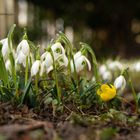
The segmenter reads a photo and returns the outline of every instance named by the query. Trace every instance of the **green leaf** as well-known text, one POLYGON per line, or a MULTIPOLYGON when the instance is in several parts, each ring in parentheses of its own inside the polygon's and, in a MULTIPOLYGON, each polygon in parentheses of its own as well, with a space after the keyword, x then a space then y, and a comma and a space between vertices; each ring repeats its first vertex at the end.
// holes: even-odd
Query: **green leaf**
POLYGON ((24 91, 22 95, 20 105, 22 105, 26 97, 29 92, 31 85, 31 78, 30 78, 27 83, 24 89, 24 91))
POLYGON ((13 37, 13 33, 16 26, 16 24, 14 24, 10 29, 10 30, 8 34, 8 42, 9 52, 9 56, 10 62, 12 66, 12 78, 13 76, 15 87, 16 85, 16 75, 15 64, 15 60, 13 54, 13 50, 12 52, 13 46, 12 41, 13 37))
POLYGON ((0 78, 4 83, 4 85, 8 85, 9 83, 8 78, 8 74, 6 69, 4 60, 2 54, 2 50, 1 52, 2 48, 2 44, 0 44, 0 78))

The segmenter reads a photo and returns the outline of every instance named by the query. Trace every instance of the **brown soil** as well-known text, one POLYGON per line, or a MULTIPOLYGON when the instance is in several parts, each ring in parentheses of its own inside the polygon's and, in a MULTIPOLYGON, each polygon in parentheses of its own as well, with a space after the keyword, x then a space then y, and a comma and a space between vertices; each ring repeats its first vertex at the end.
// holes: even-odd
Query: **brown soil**
POLYGON ((140 140, 140 127, 131 125, 121 124, 116 124, 113 122, 107 122, 101 123, 97 121, 96 123, 96 120, 93 124, 91 123, 79 122, 75 123, 69 120, 69 118, 70 114, 66 113, 54 117, 51 111, 47 110, 30 109, 29 110, 27 106, 23 106, 19 108, 11 106, 10 104, 6 103, 1 103, 0 106, 0 140, 101 140, 111 140, 109 139, 118 140, 140 140), (106 128, 118 128, 117 133, 115 133, 109 137, 101 137, 101 130, 103 130, 106 128))

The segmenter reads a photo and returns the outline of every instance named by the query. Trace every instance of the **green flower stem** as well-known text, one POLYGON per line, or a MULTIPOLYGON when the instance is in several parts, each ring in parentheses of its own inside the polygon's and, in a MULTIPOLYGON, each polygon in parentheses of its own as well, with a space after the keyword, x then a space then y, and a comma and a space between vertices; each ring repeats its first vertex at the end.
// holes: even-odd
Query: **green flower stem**
POLYGON ((4 94, 3 91, 2 87, 0 85, 0 91, 2 95, 4 94))
POLYGON ((75 77, 77 88, 78 86, 78 74, 77 74, 75 65, 73 51, 73 47, 69 40, 65 35, 64 33, 60 32, 59 31, 59 36, 56 41, 58 42, 62 42, 66 45, 67 49, 68 58, 69 62, 68 63, 68 67, 70 75, 71 75, 71 67, 70 62, 71 64, 71 59, 72 57, 72 62, 74 66, 74 79, 75 77))
POLYGON ((58 82, 57 73, 56 68, 54 68, 55 80, 57 92, 58 100, 60 103, 61 99, 61 94, 58 82))
POLYGON ((59 85, 58 80, 57 73, 56 66, 53 54, 52 49, 51 51, 51 55, 53 59, 53 63, 54 73, 55 81, 57 92, 57 96, 59 104, 61 100, 61 94, 59 85))
POLYGON ((25 75, 25 86, 26 86, 28 79, 28 68, 29 70, 28 65, 28 55, 26 58, 26 62, 25 75))
POLYGON ((39 75, 38 73, 35 77, 35 84, 36 96, 38 93, 38 85, 39 75))
POLYGON ((12 48, 12 43, 13 33, 16 26, 15 23, 10 29, 9 33, 8 34, 8 41, 9 53, 9 57, 12 67, 12 75, 14 82, 16 88, 16 75, 15 62, 12 50, 13 46, 12 48))
POLYGON ((18 101, 19 98, 19 89, 20 81, 18 76, 17 78, 17 82, 16 87, 15 96, 18 101))
POLYGON ((138 110, 138 101, 136 93, 132 82, 131 78, 129 78, 129 84, 131 88, 133 96, 135 102, 136 108, 136 113, 138 110))
POLYGON ((98 71, 98 65, 96 57, 94 52, 88 44, 81 42, 80 41, 80 45, 84 48, 80 49, 83 51, 86 50, 90 53, 92 57, 93 67, 93 72, 95 76, 96 81, 99 83, 100 81, 100 79, 98 71))

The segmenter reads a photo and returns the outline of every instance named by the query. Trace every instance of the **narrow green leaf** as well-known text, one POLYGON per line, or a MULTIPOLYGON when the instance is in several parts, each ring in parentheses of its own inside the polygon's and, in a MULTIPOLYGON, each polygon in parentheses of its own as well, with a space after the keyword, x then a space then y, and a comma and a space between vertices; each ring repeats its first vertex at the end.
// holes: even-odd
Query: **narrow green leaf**
POLYGON ((16 85, 16 75, 15 64, 15 60, 13 54, 13 50, 12 52, 13 46, 12 41, 13 37, 13 33, 16 26, 15 23, 10 29, 10 30, 8 34, 8 41, 9 53, 9 57, 12 67, 12 76, 14 81, 15 87, 16 85))
POLYGON ((22 105, 26 97, 29 92, 31 85, 31 78, 30 78, 27 83, 24 89, 24 91, 22 95, 20 105, 22 105))
POLYGON ((4 60, 2 54, 2 50, 1 52, 2 48, 2 44, 0 42, 0 79, 3 80, 4 84, 5 85, 9 84, 8 78, 8 74, 5 66, 4 60))

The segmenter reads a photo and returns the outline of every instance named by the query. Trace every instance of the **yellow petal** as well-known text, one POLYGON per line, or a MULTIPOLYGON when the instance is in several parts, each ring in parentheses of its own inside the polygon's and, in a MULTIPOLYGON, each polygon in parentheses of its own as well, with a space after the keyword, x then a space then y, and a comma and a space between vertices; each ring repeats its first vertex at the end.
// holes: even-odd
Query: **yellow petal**
POLYGON ((100 88, 100 89, 97 90, 97 93, 103 101, 108 101, 112 99, 116 96, 116 88, 112 85, 103 84, 100 88))

